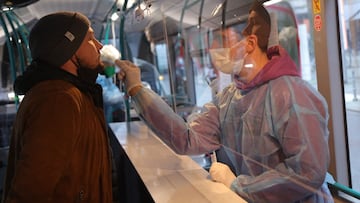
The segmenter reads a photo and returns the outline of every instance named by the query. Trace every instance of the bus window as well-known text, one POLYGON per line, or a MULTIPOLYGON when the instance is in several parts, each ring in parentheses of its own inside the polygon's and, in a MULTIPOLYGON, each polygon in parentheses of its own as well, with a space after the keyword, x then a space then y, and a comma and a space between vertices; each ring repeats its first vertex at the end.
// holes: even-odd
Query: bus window
POLYGON ((293 10, 291 6, 288 2, 282 1, 281 2, 267 6, 267 8, 270 13, 272 12, 276 13, 278 26, 279 40, 280 44, 284 47, 295 62, 298 66, 300 68, 301 68, 300 59, 299 49, 298 30, 296 19, 293 10))
POLYGON ((360 140, 359 132, 360 114, 360 71, 359 61, 360 55, 360 14, 359 16, 360 5, 360 1, 339 0, 338 2, 340 29, 341 45, 343 73, 344 93, 346 112, 348 143, 350 165, 351 181, 352 188, 360 192, 360 162, 356 155, 360 152, 359 148, 360 140))
POLYGON ((310 15, 311 8, 311 4, 309 4, 305 1, 299 0, 284 0, 275 4, 271 4, 271 0, 266 8, 271 12, 276 12, 278 21, 279 39, 281 45, 285 48, 301 70, 302 78, 317 88, 316 71, 315 61, 314 57, 313 36, 310 23, 312 18, 310 15))
POLYGON ((168 66, 167 53, 166 44, 164 43, 159 43, 155 45, 156 58, 157 66, 159 73, 160 77, 159 78, 161 84, 162 90, 162 96, 169 95, 171 94, 170 86, 170 82, 168 72, 168 66))

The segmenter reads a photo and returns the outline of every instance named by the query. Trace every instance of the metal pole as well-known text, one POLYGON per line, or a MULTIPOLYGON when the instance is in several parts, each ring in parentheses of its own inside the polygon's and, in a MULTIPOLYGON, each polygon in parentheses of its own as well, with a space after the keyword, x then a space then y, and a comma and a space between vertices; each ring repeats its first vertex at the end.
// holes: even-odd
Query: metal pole
POLYGON ((19 20, 19 16, 11 10, 11 11, 7 12, 9 13, 9 15, 13 21, 14 22, 16 23, 18 29, 17 29, 20 35, 22 42, 24 42, 25 46, 26 58, 26 62, 31 62, 32 59, 30 51, 28 39, 29 31, 25 25, 24 27, 24 23, 20 24, 19 20))
POLYGON ((25 68, 25 60, 23 52, 22 43, 22 42, 19 37, 17 30, 14 25, 12 19, 7 11, 6 13, 5 11, 5 16, 6 16, 9 23, 12 29, 15 43, 17 50, 18 55, 20 60, 20 68, 21 72, 24 72, 25 68))
MULTIPOLYGON (((4 14, 1 11, 0 19, 0 23, 3 28, 4 31, 6 36, 6 41, 9 54, 9 60, 11 72, 13 82, 15 81, 16 77, 15 62, 15 58, 13 54, 14 52, 12 45, 12 39, 10 34, 8 30, 4 19, 2 14, 4 14)), ((18 96, 19 95, 15 94, 15 99, 16 109, 18 108, 19 100, 18 96)))
POLYGON ((173 77, 173 67, 171 61, 169 46, 169 40, 168 36, 166 20, 164 16, 163 17, 163 21, 164 33, 165 41, 167 45, 167 56, 169 75, 170 83, 171 93, 172 107, 174 112, 177 112, 176 105, 176 99, 175 94, 176 94, 174 85, 174 81, 175 81, 173 77))
MULTIPOLYGON (((126 51, 125 48, 125 40, 124 29, 125 19, 126 19, 125 15, 121 15, 120 25, 119 36, 119 45, 122 58, 123 59, 127 59, 127 56, 125 56, 126 51)), ((128 124, 131 120, 130 113, 130 108, 129 97, 125 91, 124 101, 126 109, 126 121, 128 124)), ((128 0, 125 0, 122 8, 122 12, 125 13, 127 6, 128 0)), ((120 85, 121 87, 121 84, 120 85)))

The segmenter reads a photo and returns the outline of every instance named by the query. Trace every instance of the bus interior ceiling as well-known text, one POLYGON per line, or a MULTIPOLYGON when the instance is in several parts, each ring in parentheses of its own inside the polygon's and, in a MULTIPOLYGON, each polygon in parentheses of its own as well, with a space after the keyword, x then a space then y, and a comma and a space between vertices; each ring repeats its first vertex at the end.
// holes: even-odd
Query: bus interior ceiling
MULTIPOLYGON (((118 47, 122 52, 122 58, 131 60, 136 57, 154 64, 156 61, 152 55, 150 43, 164 42, 168 36, 174 37, 185 33, 192 28, 199 30, 219 29, 222 26, 228 25, 236 21, 245 21, 247 17, 249 8, 254 0, 237 1, 239 0, 185 0, 105 0, 9 0, 7 1, 0 1, 2 5, 2 15, 7 28, 3 30, 4 24, 0 28, 0 40, 1 60, 4 51, 6 48, 5 43, 12 37, 12 28, 5 16, 10 9, 25 26, 27 33, 38 19, 50 13, 58 11, 77 11, 87 15, 92 24, 96 37, 101 40, 103 44, 112 43, 118 47), (122 35, 126 35, 125 44, 126 49, 121 49, 119 39, 122 35), (114 13, 120 19, 116 20, 112 19, 114 13)), ((19 75, 30 62, 29 58, 20 69, 8 77, 8 81, 2 81, 2 88, 11 90, 15 75, 19 75)), ((191 92, 187 102, 194 105, 196 102, 195 94, 191 92)), ((175 66, 176 57, 172 56, 173 61, 167 61, 168 64, 175 66)), ((196 53, 202 56, 203 53, 196 53)))
MULTIPOLYGON (((10 0, 4 2, 14 2, 7 4, 12 6, 18 11, 17 13, 26 23, 43 16, 52 12, 67 10, 68 11, 78 11, 84 13, 91 21, 95 31, 99 36, 105 26, 107 19, 115 6, 120 15, 125 15, 124 31, 129 32, 143 32, 146 28, 159 21, 163 20, 164 17, 169 17, 179 22, 184 26, 193 26, 198 25, 201 20, 203 26, 215 28, 218 27, 222 17, 220 12, 215 17, 214 13, 218 5, 222 4, 222 0, 137 0, 59 0, 55 1, 51 0, 10 0), (141 7, 142 12, 135 11, 141 7), (184 14, 183 19, 181 14, 184 14)), ((249 6, 252 4, 252 0, 239 1, 235 0, 226 0, 227 7, 226 18, 234 18, 235 15, 238 18, 247 14, 249 6)))

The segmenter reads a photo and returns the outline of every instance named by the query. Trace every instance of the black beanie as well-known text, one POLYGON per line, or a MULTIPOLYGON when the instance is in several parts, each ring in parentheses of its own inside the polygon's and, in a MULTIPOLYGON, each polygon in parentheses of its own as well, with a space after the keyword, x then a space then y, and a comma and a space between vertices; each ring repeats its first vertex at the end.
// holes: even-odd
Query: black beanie
POLYGON ((90 22, 87 17, 80 13, 76 12, 57 12, 45 16, 40 19, 31 30, 29 37, 29 46, 33 60, 39 60, 44 61, 54 66, 59 67, 72 57, 80 46, 87 33, 90 26, 90 22))

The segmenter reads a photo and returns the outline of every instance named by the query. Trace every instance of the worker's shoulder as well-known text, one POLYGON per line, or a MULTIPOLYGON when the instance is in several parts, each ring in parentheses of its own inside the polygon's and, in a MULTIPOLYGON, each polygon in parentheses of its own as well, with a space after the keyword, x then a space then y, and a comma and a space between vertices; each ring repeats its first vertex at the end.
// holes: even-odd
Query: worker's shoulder
POLYGON ((311 84, 307 81, 297 76, 281 76, 269 82, 271 88, 269 88, 271 92, 269 93, 275 97, 279 97, 285 98, 290 101, 293 100, 300 100, 298 99, 304 100, 315 101, 318 103, 322 103, 324 106, 326 102, 322 94, 311 84))
POLYGON ((315 88, 313 87, 312 87, 310 83, 304 80, 300 77, 299 76, 283 75, 285 76, 281 76, 269 81, 269 85, 274 88, 271 88, 275 91, 279 89, 295 89, 295 91, 298 88, 305 90, 303 89, 309 89, 313 90, 315 88))

